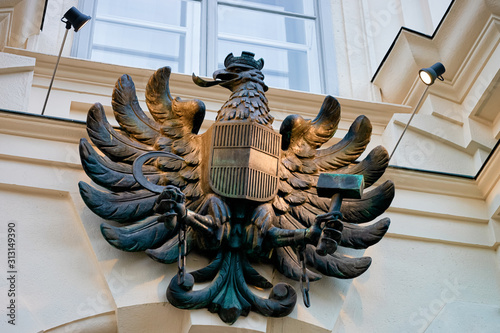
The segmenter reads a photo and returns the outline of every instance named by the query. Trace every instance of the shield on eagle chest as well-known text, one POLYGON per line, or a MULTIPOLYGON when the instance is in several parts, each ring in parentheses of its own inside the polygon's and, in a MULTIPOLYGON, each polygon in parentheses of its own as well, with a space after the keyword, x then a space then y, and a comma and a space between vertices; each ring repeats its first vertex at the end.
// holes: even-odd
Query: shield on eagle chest
POLYGON ((211 140, 211 149, 209 169, 209 183, 212 190, 219 195, 230 198, 246 199, 261 202, 269 201, 276 195, 278 182, 278 167, 280 159, 281 135, 275 132, 272 128, 248 121, 242 122, 233 121, 229 122, 218 122, 213 125, 211 140))

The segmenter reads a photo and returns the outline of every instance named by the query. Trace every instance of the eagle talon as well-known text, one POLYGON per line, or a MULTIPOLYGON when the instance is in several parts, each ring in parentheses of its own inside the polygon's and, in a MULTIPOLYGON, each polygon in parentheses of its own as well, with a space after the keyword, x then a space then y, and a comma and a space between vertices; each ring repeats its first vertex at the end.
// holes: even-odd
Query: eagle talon
POLYGON ((185 206, 185 195, 177 187, 169 185, 163 191, 159 196, 156 201, 154 208, 155 213, 164 214, 169 214, 169 216, 173 214, 178 215, 181 219, 185 217, 187 213, 185 206))
POLYGON ((335 211, 325 214, 321 214, 316 217, 316 225, 320 225, 320 226, 324 223, 319 241, 317 247, 317 254, 321 256, 325 256, 327 254, 332 254, 336 251, 341 239, 343 227, 343 223, 338 218, 343 216, 339 211, 335 211))
POLYGON ((322 233, 322 229, 319 224, 314 224, 314 225, 307 229, 306 228, 305 237, 305 241, 307 244, 311 244, 315 246, 317 246, 318 243, 320 239, 320 237, 322 233))

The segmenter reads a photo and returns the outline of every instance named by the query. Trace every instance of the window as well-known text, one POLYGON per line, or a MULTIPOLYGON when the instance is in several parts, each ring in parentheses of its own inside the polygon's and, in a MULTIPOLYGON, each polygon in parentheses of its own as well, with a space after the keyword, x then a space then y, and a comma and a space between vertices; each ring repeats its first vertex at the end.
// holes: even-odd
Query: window
POLYGON ((336 93, 337 88, 326 82, 327 77, 324 52, 325 29, 320 28, 330 19, 330 14, 318 15, 329 0, 142 0, 83 0, 80 4, 81 9, 93 17, 91 29, 85 29, 76 34, 72 52, 73 56, 103 62, 154 69, 168 65, 175 72, 190 74, 194 73, 209 76, 218 68, 222 68, 225 56, 230 53, 238 55, 243 51, 250 51, 265 59, 264 72, 268 86, 304 91, 336 93))

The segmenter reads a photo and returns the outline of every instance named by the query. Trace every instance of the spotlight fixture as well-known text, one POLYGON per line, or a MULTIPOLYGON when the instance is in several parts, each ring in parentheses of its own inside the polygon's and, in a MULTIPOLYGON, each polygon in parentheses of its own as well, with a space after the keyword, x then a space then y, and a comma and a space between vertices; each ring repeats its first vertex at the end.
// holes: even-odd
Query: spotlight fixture
POLYGON ((66 24, 66 29, 55 67, 49 86, 45 101, 42 110, 42 115, 44 115, 45 110, 55 76, 62 53, 65 43, 68 32, 73 26, 75 32, 79 31, 84 25, 90 21, 91 17, 82 13, 75 7, 71 7, 64 15, 61 19, 62 22, 66 24))
POLYGON ((80 12, 77 8, 73 7, 71 7, 64 15, 61 19, 62 22, 66 23, 66 29, 70 29, 72 25, 72 28, 73 26, 75 32, 76 32, 81 29, 84 25, 90 21, 91 17, 80 12))
POLYGON ((444 80, 442 76, 442 75, 445 71, 445 68, 443 64, 439 62, 435 63, 435 64, 428 68, 424 68, 419 71, 419 76, 422 81, 428 86, 433 84, 436 78, 442 81, 444 80))
POLYGON ((390 161, 402 139, 408 127, 421 103, 423 99, 426 94, 428 88, 435 82, 436 78, 441 81, 445 79, 441 76, 445 73, 445 68, 443 64, 438 62, 430 67, 421 69, 419 72, 419 77, 426 86, 426 87, 423 93, 413 111, 408 122, 405 127, 396 144, 392 152, 389 157, 389 161, 390 161))

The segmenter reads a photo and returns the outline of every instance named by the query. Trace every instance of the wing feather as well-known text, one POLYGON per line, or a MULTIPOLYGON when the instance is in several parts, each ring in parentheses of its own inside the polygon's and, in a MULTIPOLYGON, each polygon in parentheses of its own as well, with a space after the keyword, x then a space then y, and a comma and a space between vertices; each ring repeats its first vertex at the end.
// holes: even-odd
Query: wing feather
POLYGON ((195 200, 201 197, 203 193, 201 189, 201 184, 198 182, 194 183, 188 183, 184 189, 183 191, 186 196, 186 198, 192 201, 193 200, 195 200))
POLYGON ((154 216, 129 226, 119 227, 112 226, 105 223, 101 224, 101 232, 106 240, 113 246, 121 250, 131 252, 143 251, 151 248, 155 248, 163 244, 174 235, 174 229, 170 230, 165 227, 164 223, 158 221, 158 216, 154 216))
POLYGON ((344 223, 344 227, 342 233, 340 245, 346 247, 357 249, 364 249, 377 243, 381 240, 386 233, 389 227, 390 223, 390 218, 384 218, 379 221, 367 226, 360 226, 348 223, 344 223))
POLYGON ((384 212, 390 205, 394 197, 395 191, 393 182, 388 180, 376 188, 363 194, 361 199, 344 199, 340 210, 343 215, 343 220, 347 222, 356 223, 364 223, 373 220, 384 212))
POLYGON ((187 182, 179 175, 179 172, 175 171, 173 172, 166 172, 165 175, 167 182, 168 185, 173 185, 182 189, 186 186, 187 182))
POLYGON ((332 138, 336 131, 340 120, 341 107, 338 101, 333 97, 328 95, 325 98, 317 116, 311 123, 311 128, 305 133, 304 138, 307 143, 315 150, 332 138))
POLYGON ((169 88, 169 80, 171 71, 169 67, 164 67, 157 70, 151 77, 148 82, 146 90, 146 100, 150 113, 157 122, 163 123, 170 117, 170 113, 172 109, 172 99, 169 88))
POLYGON ((287 213, 278 217, 276 221, 277 225, 277 227, 284 229, 294 230, 295 229, 299 229, 304 227, 302 223, 296 220, 291 214, 287 213))
POLYGON ((153 214, 153 207, 158 195, 147 190, 141 190, 126 192, 105 192, 98 190, 83 182, 79 182, 80 195, 88 207, 97 215, 105 219, 112 220, 123 223, 137 221, 153 214))
POLYGON ((300 221, 301 225, 307 227, 311 226, 314 222, 316 216, 309 211, 309 210, 305 209, 304 205, 300 205, 302 206, 291 206, 291 210, 290 211, 292 216, 299 221, 300 221))
POLYGON ((316 156, 314 160, 315 164, 323 171, 329 172, 336 169, 347 165, 356 160, 364 151, 370 140, 372 128, 369 120, 364 116, 359 116, 353 123, 345 137, 338 143, 326 149, 317 150, 316 156))
POLYGON ((196 166, 192 167, 193 166, 187 166, 183 168, 183 169, 179 171, 179 175, 184 179, 191 182, 197 181, 199 180, 201 176, 201 172, 200 167, 196 166))
POLYGON ((294 205, 298 205, 303 204, 306 200, 306 194, 302 191, 294 191, 288 195, 287 194, 284 198, 287 203, 294 205))
MULTIPOLYGON (((144 252, 149 256, 149 257, 158 262, 166 264, 177 262, 179 254, 179 242, 177 237, 173 237, 167 241, 161 246, 157 248, 153 249, 149 249, 144 252)), ((193 249, 194 245, 194 238, 192 229, 188 228, 186 232, 186 237, 187 245, 186 252, 189 253, 193 249)))
POLYGON ((137 158, 144 153, 154 150, 149 146, 132 140, 131 139, 115 130, 113 128, 108 122, 105 115, 103 107, 100 103, 95 103, 89 111, 87 119, 87 131, 90 138, 95 145, 108 157, 113 161, 131 163, 137 158))
POLYGON ((112 97, 112 105, 116 119, 123 129, 133 137, 139 141, 151 146, 154 145, 160 134, 160 126, 155 122, 146 116, 140 106, 136 95, 135 86, 130 76, 125 74, 116 82, 112 97))
POLYGON ((345 167, 335 170, 335 173, 344 174, 359 174, 364 176, 365 187, 368 187, 375 183, 384 173, 388 165, 389 161, 389 156, 387 151, 383 146, 378 146, 372 150, 364 160, 357 164, 350 166, 345 167))
POLYGON ((282 196, 278 195, 276 195, 273 201, 273 206, 278 214, 281 213, 287 212, 289 210, 289 206, 283 198, 282 196))
MULTIPOLYGON (((83 168, 87 175, 97 184, 113 191, 123 191, 140 189, 142 187, 135 179, 132 173, 132 166, 128 164, 119 163, 111 161, 109 158, 99 155, 91 146, 86 139, 81 139, 79 147, 81 160, 83 168)), ((157 185, 161 177, 159 171, 153 166, 147 165, 142 169, 147 179, 157 185)))
POLYGON ((316 188, 315 187, 308 190, 307 191, 307 202, 324 212, 328 212, 330 206, 331 200, 330 198, 320 197, 318 196, 316 188))
POLYGON ((369 267, 372 261, 370 257, 353 258, 340 255, 336 253, 332 255, 320 256, 315 252, 315 247, 308 245, 305 251, 305 257, 308 264, 316 269, 322 274, 342 279, 352 279, 364 273, 369 267))
MULTIPOLYGON (((184 130, 188 133, 197 134, 204 119, 205 113, 205 106, 203 102, 199 100, 188 100, 184 101, 179 98, 172 99, 169 88, 169 81, 171 70, 169 67, 164 67, 157 70, 151 77, 148 82, 146 89, 146 102, 150 112, 155 120, 161 124, 166 124, 169 120, 176 119, 180 119, 184 130)), ((168 127, 172 127, 171 123, 168 127)))

